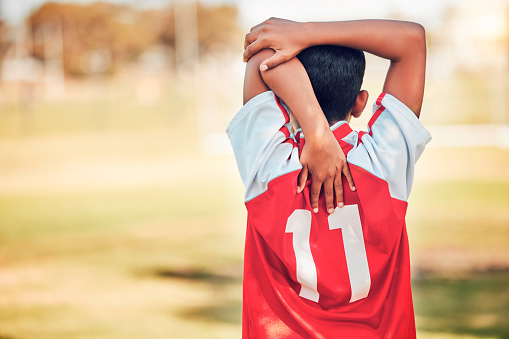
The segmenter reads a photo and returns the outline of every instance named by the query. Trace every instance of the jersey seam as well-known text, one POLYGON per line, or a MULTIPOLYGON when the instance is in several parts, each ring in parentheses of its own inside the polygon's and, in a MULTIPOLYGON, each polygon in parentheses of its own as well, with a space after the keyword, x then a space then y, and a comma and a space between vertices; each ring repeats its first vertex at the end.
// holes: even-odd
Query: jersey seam
POLYGON ((299 173, 302 169, 302 164, 300 168, 296 170, 294 169, 284 173, 280 174, 277 176, 269 180, 267 184, 267 188, 265 190, 254 197, 249 199, 250 200, 245 200, 245 204, 252 201, 253 200, 264 194, 268 191, 268 187, 271 182, 285 175, 290 174, 290 173, 299 171, 299 173))
POLYGON ((387 188, 389 193, 389 195, 391 198, 402 202, 408 204, 408 201, 404 200, 400 198, 394 197, 391 193, 389 186, 389 183, 385 178, 381 177, 378 176, 366 169, 360 165, 353 163, 347 161, 348 163, 373 176, 381 180, 387 184, 387 188))

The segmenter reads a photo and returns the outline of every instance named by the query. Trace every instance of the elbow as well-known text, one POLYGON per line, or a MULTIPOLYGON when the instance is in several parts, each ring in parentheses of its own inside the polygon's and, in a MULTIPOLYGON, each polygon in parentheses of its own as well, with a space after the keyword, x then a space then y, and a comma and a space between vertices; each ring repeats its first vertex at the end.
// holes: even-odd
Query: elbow
POLYGON ((254 63, 254 67, 257 67, 258 72, 259 72, 262 79, 267 86, 273 91, 273 86, 274 82, 277 77, 278 72, 275 68, 263 71, 260 71, 260 66, 263 62, 271 57, 275 54, 275 51, 271 49, 264 49, 255 54, 251 59, 255 58, 254 63))
POLYGON ((420 53, 424 52, 425 55, 426 51, 426 35, 425 28, 421 25, 417 23, 411 23, 411 29, 408 30, 408 34, 407 39, 408 45, 406 46, 412 46, 414 50, 419 51, 420 53))
MULTIPOLYGON (((251 57, 248 61, 247 63, 248 67, 254 69, 258 69, 259 71, 261 63, 264 61, 269 58, 276 53, 275 52, 275 51, 271 49, 262 49, 251 57)), ((263 72, 261 72, 261 76, 263 77, 263 72)))
POLYGON ((398 63, 404 60, 406 60, 424 57, 425 60, 426 56, 426 39, 425 30, 423 26, 419 24, 411 22, 404 22, 404 26, 401 31, 403 35, 399 36, 399 43, 394 55, 390 58, 392 63, 398 63))

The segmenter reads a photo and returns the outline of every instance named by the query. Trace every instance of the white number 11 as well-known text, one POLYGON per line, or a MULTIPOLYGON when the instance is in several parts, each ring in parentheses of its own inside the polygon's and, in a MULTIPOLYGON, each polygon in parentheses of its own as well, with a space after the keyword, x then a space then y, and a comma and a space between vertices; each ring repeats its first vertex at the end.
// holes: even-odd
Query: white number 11
MULTIPOLYGON (((328 217, 329 230, 341 229, 346 260, 352 294, 351 295, 350 303, 366 297, 369 292, 371 283, 369 270, 358 206, 354 205, 346 205, 341 208, 336 208, 335 212, 328 217)), ((293 247, 296 259, 296 272, 297 280, 301 285, 300 296, 318 303, 319 298, 319 294, 317 290, 317 275, 316 266, 312 255, 309 241, 310 237, 311 221, 311 211, 303 209, 298 209, 293 212, 288 219, 286 227, 286 233, 293 233, 293 247)))

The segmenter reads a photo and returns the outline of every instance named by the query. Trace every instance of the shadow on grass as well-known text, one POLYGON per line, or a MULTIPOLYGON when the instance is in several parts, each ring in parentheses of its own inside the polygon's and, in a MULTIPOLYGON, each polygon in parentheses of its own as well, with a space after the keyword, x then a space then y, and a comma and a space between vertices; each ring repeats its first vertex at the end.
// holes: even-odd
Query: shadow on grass
POLYGON ((16 337, 17 338, 10 336, 8 336, 0 334, 0 339, 20 339, 16 337))
POLYGON ((443 332, 476 336, 488 336, 503 339, 509 339, 509 271, 491 271, 493 272, 474 273, 467 276, 452 278, 429 274, 413 281, 413 290, 415 310, 418 329, 433 332, 443 332))
POLYGON ((144 275, 148 275, 158 278, 185 281, 191 283, 197 283, 206 284, 212 287, 213 292, 206 304, 184 307, 177 311, 176 315, 183 319, 193 319, 193 321, 210 322, 216 322, 234 324, 241 324, 242 307, 241 294, 237 296, 236 300, 229 298, 227 290, 242 283, 242 267, 239 267, 229 274, 210 271, 198 268, 186 267, 188 268, 155 268, 144 272, 144 275))
POLYGON ((218 273, 192 268, 175 269, 161 268, 157 268, 152 271, 152 275, 153 275, 159 278, 164 278, 184 280, 199 282, 203 282, 213 284, 224 284, 240 282, 242 277, 238 276, 235 276, 218 273))
MULTIPOLYGON (((501 339, 509 339, 509 281, 509 270, 467 274, 460 277, 446 277, 437 273, 422 274, 419 278, 413 280, 413 290, 415 310, 418 330, 429 332, 446 333, 484 337, 495 337, 501 339)), ((196 268, 158 268, 148 271, 150 275, 159 278, 180 280, 192 283, 204 283, 213 287, 213 294, 206 304, 192 306, 180 309, 177 314, 181 318, 207 322, 216 322, 236 324, 240 324, 242 304, 240 295, 236 298, 232 299, 227 292, 233 286, 241 284, 241 273, 229 274, 219 273, 196 268)))
POLYGON ((181 310, 178 314, 181 318, 188 319, 192 319, 198 321, 227 323, 234 324, 241 324, 242 308, 242 303, 240 300, 236 301, 228 300, 218 300, 214 303, 206 306, 195 307, 191 307, 181 310))

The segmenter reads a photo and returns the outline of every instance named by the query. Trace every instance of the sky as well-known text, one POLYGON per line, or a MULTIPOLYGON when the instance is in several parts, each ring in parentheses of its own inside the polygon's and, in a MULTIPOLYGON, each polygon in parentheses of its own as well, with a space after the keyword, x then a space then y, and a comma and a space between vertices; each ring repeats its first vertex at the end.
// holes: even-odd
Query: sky
MULTIPOLYGON (((226 3, 235 4, 239 6, 241 24, 247 29, 271 16, 283 17, 289 19, 306 21, 313 20, 337 20, 367 18, 381 18, 393 15, 398 15, 403 18, 432 23, 434 19, 438 18, 448 4, 459 0, 434 0, 420 1, 398 0, 360 0, 354 1, 312 0, 202 0, 202 2, 215 4, 226 3)), ((0 12, 3 19, 10 24, 19 24, 31 12, 48 0, 0 0, 0 12)), ((168 4, 173 0, 102 0, 106 2, 126 4, 141 7, 160 7, 168 4)), ((76 3, 90 3, 98 0, 55 0, 59 2, 76 3)))
POLYGON ((258 0, 256 1, 240 1, 241 14, 244 13, 244 20, 251 26, 271 16, 282 17, 299 21, 312 21, 360 19, 379 18, 385 18, 397 15, 405 19, 431 22, 441 15, 446 4, 452 2, 449 0, 435 0, 419 1, 397 0, 365 0, 347 1, 315 0, 311 1, 307 0, 280 1, 264 0, 258 0))
MULTIPOLYGON (((490 7, 499 8, 493 4, 509 3, 509 0, 418 0, 358 0, 354 1, 338 0, 199 0, 203 3, 216 4, 234 4, 238 6, 239 12, 239 24, 246 30, 272 16, 301 21, 315 21, 381 18, 389 18, 415 21, 423 24, 427 29, 442 24, 443 15, 449 6, 473 7, 480 6, 485 9, 490 7)), ((48 0, 0 0, 0 14, 4 21, 11 25, 15 25, 23 22, 24 18, 48 0)), ((154 8, 167 6, 174 1, 186 2, 195 0, 101 0, 101 1, 120 4, 125 4, 137 7, 150 7, 154 8)), ((76 3, 91 3, 99 0, 52 0, 57 2, 76 3)))

